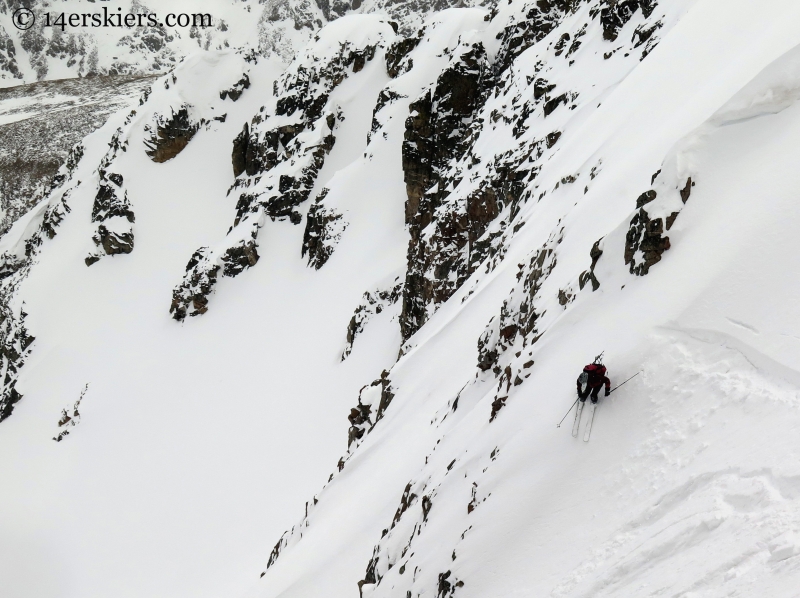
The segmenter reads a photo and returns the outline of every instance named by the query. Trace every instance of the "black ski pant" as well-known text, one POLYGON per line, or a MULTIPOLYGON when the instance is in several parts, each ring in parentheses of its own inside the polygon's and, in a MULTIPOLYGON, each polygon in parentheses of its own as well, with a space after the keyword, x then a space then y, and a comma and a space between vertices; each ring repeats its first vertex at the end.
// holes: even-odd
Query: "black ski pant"
POLYGON ((592 388, 587 387, 583 393, 579 394, 579 398, 584 403, 591 393, 591 399, 592 403, 597 403, 598 399, 598 395, 603 385, 592 388))

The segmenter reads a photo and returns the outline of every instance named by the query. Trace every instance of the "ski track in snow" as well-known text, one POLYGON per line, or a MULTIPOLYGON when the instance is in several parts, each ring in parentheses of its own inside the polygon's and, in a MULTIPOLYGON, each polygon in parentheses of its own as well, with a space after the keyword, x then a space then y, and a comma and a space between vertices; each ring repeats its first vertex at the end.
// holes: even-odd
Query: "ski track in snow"
POLYGON ((737 351, 698 341, 684 334, 673 334, 653 342, 660 355, 644 360, 645 376, 636 397, 649 402, 649 420, 641 423, 649 432, 649 438, 636 446, 614 466, 620 473, 608 474, 603 491, 612 495, 621 512, 636 512, 643 503, 651 505, 623 523, 554 589, 552 596, 612 596, 634 591, 643 596, 752 595, 765 591, 776 571, 784 574, 800 568, 800 563, 783 562, 800 552, 800 543, 790 532, 800 524, 800 473, 794 456, 776 460, 773 451, 780 446, 792 446, 799 421, 800 393, 796 387, 764 375, 737 351), (743 440, 739 434, 745 426, 752 442, 748 459, 730 459, 743 440), (771 467, 759 467, 762 458, 769 457, 771 467))

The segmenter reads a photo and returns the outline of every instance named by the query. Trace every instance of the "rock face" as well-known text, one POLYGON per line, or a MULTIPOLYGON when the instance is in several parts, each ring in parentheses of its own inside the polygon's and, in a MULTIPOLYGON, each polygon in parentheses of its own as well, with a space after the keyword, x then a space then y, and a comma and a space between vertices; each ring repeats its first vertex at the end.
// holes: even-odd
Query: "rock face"
MULTIPOLYGON (((99 223, 92 238, 98 250, 85 258, 86 265, 90 266, 98 261, 103 255, 114 255, 132 253, 134 245, 134 234, 131 226, 136 220, 125 189, 123 175, 110 172, 119 154, 126 152, 128 144, 124 128, 119 128, 112 138, 109 148, 98 169, 99 185, 92 209, 92 222, 99 223)), ((135 115, 135 110, 131 116, 135 115)))
POLYGON ((357 447, 357 442, 381 420, 386 410, 394 397, 394 393, 392 389, 388 371, 383 371, 380 378, 368 385, 363 387, 359 393, 358 404, 352 409, 348 418, 350 425, 348 433, 348 449, 355 448, 354 443, 357 447))
POLYGON ((245 73, 241 79, 230 88, 220 92, 220 98, 223 99, 229 98, 234 102, 238 100, 246 89, 250 88, 250 81, 249 76, 245 73))
POLYGON ((665 230, 663 218, 650 218, 647 211, 642 207, 630 222, 630 228, 626 237, 625 262, 630 268, 631 273, 641 277, 648 274, 650 267, 661 260, 662 254, 670 248, 670 242, 669 237, 662 236, 665 230))
POLYGON ((578 0, 542 0, 529 3, 524 12, 517 15, 503 28, 501 35, 501 45, 495 65, 495 70, 499 73, 503 72, 509 67, 516 57, 533 45, 543 39, 560 24, 566 14, 573 13, 582 2, 578 0))
POLYGON ((323 202, 328 190, 324 188, 309 210, 303 239, 302 256, 308 255, 308 264, 318 270, 325 264, 332 254, 342 235, 347 227, 347 223, 341 214, 329 207, 325 206, 323 202))
POLYGON ((595 275, 594 272, 596 266, 603 253, 602 244, 603 240, 601 237, 593 246, 590 252, 591 264, 589 270, 582 272, 579 278, 579 286, 580 290, 583 290, 587 283, 591 282, 592 290, 595 291, 600 288, 600 282, 595 275))
POLYGON ((386 66, 387 72, 391 78, 395 78, 401 74, 413 68, 413 61, 407 58, 409 53, 417 47, 421 41, 421 37, 417 36, 402 39, 394 43, 387 49, 386 56, 386 66))
MULTIPOLYGON (((631 219, 625 240, 624 261, 629 267, 629 272, 638 276, 646 276, 653 265, 661 261, 663 255, 671 246, 669 237, 664 233, 671 229, 683 206, 689 200, 694 183, 689 176, 682 187, 677 186, 677 196, 674 190, 662 191, 662 199, 657 191, 651 190, 644 193, 637 199, 636 206, 638 210, 631 219)), ((653 178, 653 182, 659 180, 663 189, 665 176, 659 171, 653 178)))
POLYGON ((467 127, 481 103, 491 82, 491 70, 485 50, 480 43, 463 48, 460 58, 440 75, 435 86, 411 104, 403 146, 403 168, 407 194, 405 217, 409 230, 408 268, 403 297, 403 311, 400 323, 404 339, 410 337, 426 321, 429 304, 438 304, 448 299, 471 273, 467 262, 458 258, 463 249, 469 251, 486 226, 499 213, 496 195, 491 191, 478 194, 466 205, 434 223, 438 230, 427 240, 423 239, 423 231, 434 222, 434 216, 449 194, 449 183, 446 171, 447 163, 467 152, 467 127))
MULTIPOLYGON (((454 51, 452 62, 430 90, 411 104, 403 151, 403 166, 408 195, 406 218, 410 234, 407 277, 404 292, 401 328, 404 340, 411 338, 441 302, 446 301, 488 256, 490 270, 502 255, 503 238, 509 236, 508 226, 531 193, 529 182, 537 177, 543 160, 552 153, 563 133, 559 128, 531 138, 531 130, 541 130, 543 119, 565 120, 564 109, 575 110, 580 93, 563 88, 546 73, 557 72, 557 61, 568 60, 571 66, 585 39, 591 23, 577 21, 577 11, 584 4, 576 0, 543 0, 526 4, 509 15, 497 38, 502 41, 494 61, 490 63, 480 45, 454 51), (533 74, 527 77, 527 88, 516 88, 515 75, 507 73, 510 65, 525 50, 536 44, 569 20, 571 31, 564 31, 552 45, 554 57, 539 61, 533 74), (513 125, 512 134, 518 141, 510 150, 483 157, 474 149, 477 141, 493 123, 513 125), (490 89, 496 97, 502 92, 515 108, 511 117, 509 105, 491 106, 490 89)), ((610 0, 594 3, 587 15, 601 24, 605 41, 614 40, 639 9, 648 21, 640 26, 630 45, 631 49, 647 44, 642 59, 658 42, 654 34, 662 25, 654 18, 655 2, 610 0)), ((400 73, 404 59, 394 59, 386 65, 400 73)), ((578 174, 564 176, 561 184, 575 183, 578 174)), ((405 47, 398 47, 398 57, 405 47)), ((491 14, 496 18, 499 8, 491 14)))
MULTIPOLYGON (((258 232, 264 219, 286 220, 298 225, 303 219, 298 207, 309 199, 318 175, 335 143, 334 129, 344 117, 340 108, 331 102, 330 95, 345 79, 362 71, 366 63, 373 60, 382 36, 373 41, 367 40, 358 45, 342 41, 332 50, 323 41, 311 46, 274 84, 274 114, 269 114, 263 106, 233 141, 232 164, 236 179, 229 192, 239 193, 233 225, 224 241, 218 247, 198 249, 203 258, 190 260, 183 280, 174 290, 170 310, 176 320, 205 313, 219 271, 225 276, 233 277, 255 264, 258 258, 257 247, 258 232)), ((309 264, 318 269, 328 260, 346 224, 339 214, 324 205, 325 193, 323 189, 311 209, 304 236, 302 255, 309 255, 309 264)))
POLYGON ((385 289, 364 293, 362 302, 356 309, 347 327, 346 346, 341 358, 344 361, 352 351, 355 339, 364 329, 370 319, 376 315, 380 314, 390 306, 398 302, 402 295, 403 284, 397 276, 392 287, 385 289))
POLYGON ((157 115, 154 125, 151 129, 149 138, 145 140, 146 153, 154 162, 163 163, 175 157, 184 149, 200 127, 200 123, 191 122, 187 105, 182 107, 168 117, 157 115))
POLYGON ((607 41, 613 42, 617 40, 620 29, 629 22, 637 10, 641 9, 645 17, 649 17, 657 5, 656 0, 606 0, 599 6, 600 19, 603 29, 603 38, 607 41))

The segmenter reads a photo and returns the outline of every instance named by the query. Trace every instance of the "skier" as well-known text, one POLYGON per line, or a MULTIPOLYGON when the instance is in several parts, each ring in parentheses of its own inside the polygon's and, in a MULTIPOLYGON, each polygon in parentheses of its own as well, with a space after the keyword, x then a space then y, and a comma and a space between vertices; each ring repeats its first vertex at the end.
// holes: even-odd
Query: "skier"
POLYGON ((591 402, 596 404, 598 400, 598 395, 601 388, 605 385, 605 396, 608 396, 610 392, 610 381, 606 374, 607 370, 602 363, 602 354, 596 358, 592 364, 586 365, 577 380, 577 390, 580 401, 585 404, 586 398, 591 394, 591 402))

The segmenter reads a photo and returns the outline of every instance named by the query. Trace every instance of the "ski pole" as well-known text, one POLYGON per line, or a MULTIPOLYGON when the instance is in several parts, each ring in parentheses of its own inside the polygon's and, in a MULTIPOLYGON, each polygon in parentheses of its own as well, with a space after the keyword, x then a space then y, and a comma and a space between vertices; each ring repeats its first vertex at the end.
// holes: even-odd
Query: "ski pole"
POLYGON ((632 379, 637 376, 642 372, 640 371, 635 374, 620 384, 610 391, 609 390, 609 394, 613 392, 632 379))
POLYGON ((569 409, 568 411, 562 419, 557 426, 559 429, 564 420, 571 411, 572 409, 578 401, 579 400, 577 397, 575 401, 569 409))

